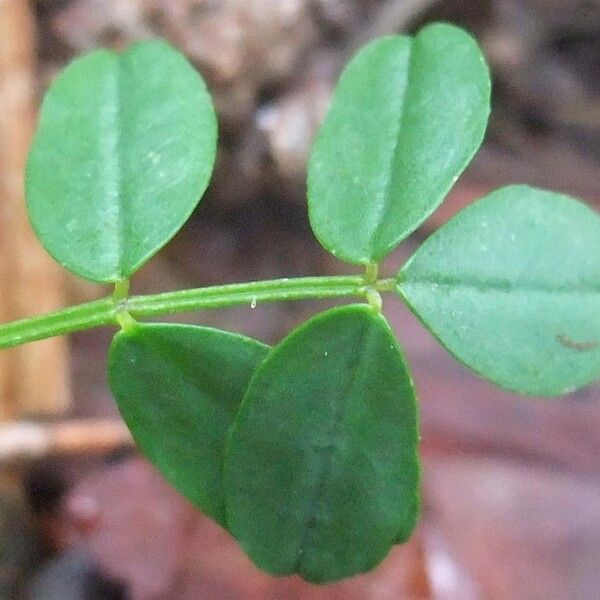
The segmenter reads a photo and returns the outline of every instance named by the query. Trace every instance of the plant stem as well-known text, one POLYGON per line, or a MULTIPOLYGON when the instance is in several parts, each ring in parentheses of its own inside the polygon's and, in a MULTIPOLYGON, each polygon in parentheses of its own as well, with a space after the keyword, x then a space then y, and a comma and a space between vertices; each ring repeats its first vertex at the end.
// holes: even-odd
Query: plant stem
MULTIPOLYGON (((371 287, 367 285, 363 276, 331 276, 282 279, 222 285, 125 298, 118 293, 100 300, 79 305, 44 315, 0 325, 0 349, 38 340, 101 326, 120 324, 118 315, 125 312, 135 318, 148 317, 213 308, 222 308, 246 304, 253 308, 260 303, 278 301, 333 298, 352 296, 364 298, 371 287)), ((382 280, 372 287, 377 287, 388 280, 382 280)))
POLYGON ((52 313, 0 325, 0 349, 14 346, 33 341, 115 323, 115 304, 113 298, 109 297, 100 300, 71 307, 52 313))

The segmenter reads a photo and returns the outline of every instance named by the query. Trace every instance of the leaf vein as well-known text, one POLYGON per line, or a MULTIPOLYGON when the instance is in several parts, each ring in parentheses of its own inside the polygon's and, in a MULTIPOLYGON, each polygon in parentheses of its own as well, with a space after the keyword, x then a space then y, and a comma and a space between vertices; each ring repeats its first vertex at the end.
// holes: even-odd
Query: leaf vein
POLYGON ((376 210, 375 225, 369 232, 368 243, 372 256, 375 246, 375 238, 382 225, 385 221, 390 208, 390 201, 392 184, 395 168, 396 156, 400 142, 399 137, 401 132, 404 128, 404 123, 408 102, 407 98, 411 89, 412 74, 414 61, 414 39, 409 37, 410 47, 408 54, 408 62, 404 84, 404 93, 400 98, 399 112, 393 137, 394 141, 392 147, 389 157, 385 187, 379 205, 372 207, 376 210))
POLYGON ((295 571, 301 573, 306 549, 317 527, 316 515, 322 502, 325 485, 330 476, 335 454, 339 449, 335 442, 343 436, 342 425, 353 389, 360 380, 364 378, 365 362, 363 357, 368 355, 376 333, 375 328, 369 326, 362 332, 357 344, 359 351, 356 358, 348 368, 350 376, 345 386, 340 389, 333 402, 332 418, 327 431, 327 437, 330 442, 326 446, 316 449, 320 460, 318 483, 315 487, 315 491, 308 505, 307 516, 298 547, 295 571))
POLYGON ((472 289, 484 292, 500 292, 504 293, 521 292, 534 292, 551 295, 568 295, 572 294, 579 295, 600 295, 600 285, 592 282, 585 282, 578 287, 564 285, 557 285, 545 282, 513 282, 505 280, 489 280, 467 279, 457 280, 445 277, 438 278, 418 277, 408 276, 397 284, 400 289, 407 285, 416 285, 437 287, 472 289))

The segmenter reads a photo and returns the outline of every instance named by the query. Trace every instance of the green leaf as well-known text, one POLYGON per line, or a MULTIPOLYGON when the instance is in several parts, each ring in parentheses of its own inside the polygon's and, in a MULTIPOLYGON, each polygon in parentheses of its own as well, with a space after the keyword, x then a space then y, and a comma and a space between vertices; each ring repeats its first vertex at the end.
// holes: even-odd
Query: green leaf
POLYGON ((227 435, 254 370, 266 355, 268 347, 256 341, 239 335, 204 327, 164 324, 138 324, 134 329, 117 332, 110 349, 108 370, 110 385, 122 416, 141 450, 173 486, 195 505, 222 525, 226 527, 222 476, 224 448, 227 435))
POLYGON ((276 575, 298 573, 307 580, 318 583, 332 581, 371 569, 385 557, 393 543, 406 537, 415 525, 419 477, 417 415, 413 386, 404 357, 384 318, 364 304, 334 308, 311 319, 273 348, 254 375, 232 429, 226 455, 225 474, 227 517, 230 530, 258 567, 276 575))
POLYGON ((350 263, 366 264, 381 259, 425 220, 440 203, 479 147, 485 131, 489 110, 490 82, 487 66, 477 44, 466 32, 448 24, 434 24, 424 28, 413 38, 406 36, 392 36, 379 39, 366 46, 347 66, 336 88, 332 105, 313 147, 308 169, 308 194, 311 225, 322 245, 335 256, 350 263))
POLYGON ((134 44, 123 54, 101 49, 72 62, 52 85, 42 104, 40 120, 27 165, 26 190, 30 218, 37 235, 51 255, 67 268, 86 279, 102 282, 113 282, 129 277, 173 236, 189 217, 207 186, 212 171, 216 149, 216 119, 210 97, 201 78, 183 56, 163 41, 152 41, 134 44))
POLYGON ((483 376, 508 389, 536 395, 554 395, 571 391, 600 377, 600 216, 584 204, 566 196, 521 185, 513 185, 498 190, 462 211, 425 242, 399 274, 398 290, 421 320, 453 355, 483 376))

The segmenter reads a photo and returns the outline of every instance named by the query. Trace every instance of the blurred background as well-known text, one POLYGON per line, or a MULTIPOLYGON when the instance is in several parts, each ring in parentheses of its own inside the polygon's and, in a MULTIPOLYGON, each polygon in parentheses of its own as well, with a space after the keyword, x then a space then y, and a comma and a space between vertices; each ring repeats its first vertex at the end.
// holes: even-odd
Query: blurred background
MULTIPOLYGON (((139 600, 411 599, 593 600, 600 595, 600 385, 552 401, 520 397, 500 391, 462 368, 441 349, 396 299, 385 298, 386 310, 411 362, 421 402, 424 510, 417 533, 407 545, 395 548, 377 571, 330 586, 316 588, 294 577, 274 580, 254 568, 227 534, 186 504, 135 451, 118 415, 105 383, 105 354, 112 330, 101 330, 37 343, 0 353, 0 599, 58 600, 126 599, 139 600)), ((600 1, 589 0, 0 0, 0 322, 103 296, 108 290, 76 280, 56 267, 33 238, 24 214, 22 186, 24 161, 33 130, 37 105, 47 85, 70 58, 100 46, 123 48, 136 39, 162 36, 181 49, 202 73, 216 102, 220 125, 220 147, 214 179, 198 211, 174 241, 133 280, 134 293, 271 277, 352 272, 328 256, 315 241, 308 226, 305 197, 306 157, 341 68, 360 45, 379 35, 412 31, 435 19, 465 26, 480 40, 493 72, 493 111, 484 147, 440 209, 382 268, 392 275, 417 244, 464 205, 504 182, 523 182, 571 193, 600 208, 600 1)), ((177 320, 216 325, 274 343, 296 324, 327 304, 312 303, 268 305, 178 316, 177 320)))

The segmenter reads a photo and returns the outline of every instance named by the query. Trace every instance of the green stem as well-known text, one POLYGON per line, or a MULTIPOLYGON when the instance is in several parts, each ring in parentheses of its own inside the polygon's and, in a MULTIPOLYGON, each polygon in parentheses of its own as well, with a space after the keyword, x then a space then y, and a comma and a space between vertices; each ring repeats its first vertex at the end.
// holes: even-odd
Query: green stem
POLYGON ((134 318, 155 316, 213 308, 222 308, 246 304, 252 308, 261 303, 279 301, 334 298, 352 296, 365 298, 369 288, 362 276, 324 276, 273 280, 223 285, 126 298, 122 298, 122 289, 109 297, 40 316, 0 325, 0 349, 38 340, 101 326, 119 325, 118 315, 126 312, 134 318))
POLYGON ((113 294, 112 296, 115 301, 123 300, 127 298, 129 294, 130 283, 128 279, 124 279, 116 282, 115 281, 113 294))
POLYGON ((79 305, 44 315, 0 325, 0 349, 14 346, 33 341, 115 323, 115 304, 113 298, 109 297, 100 300, 79 305))

